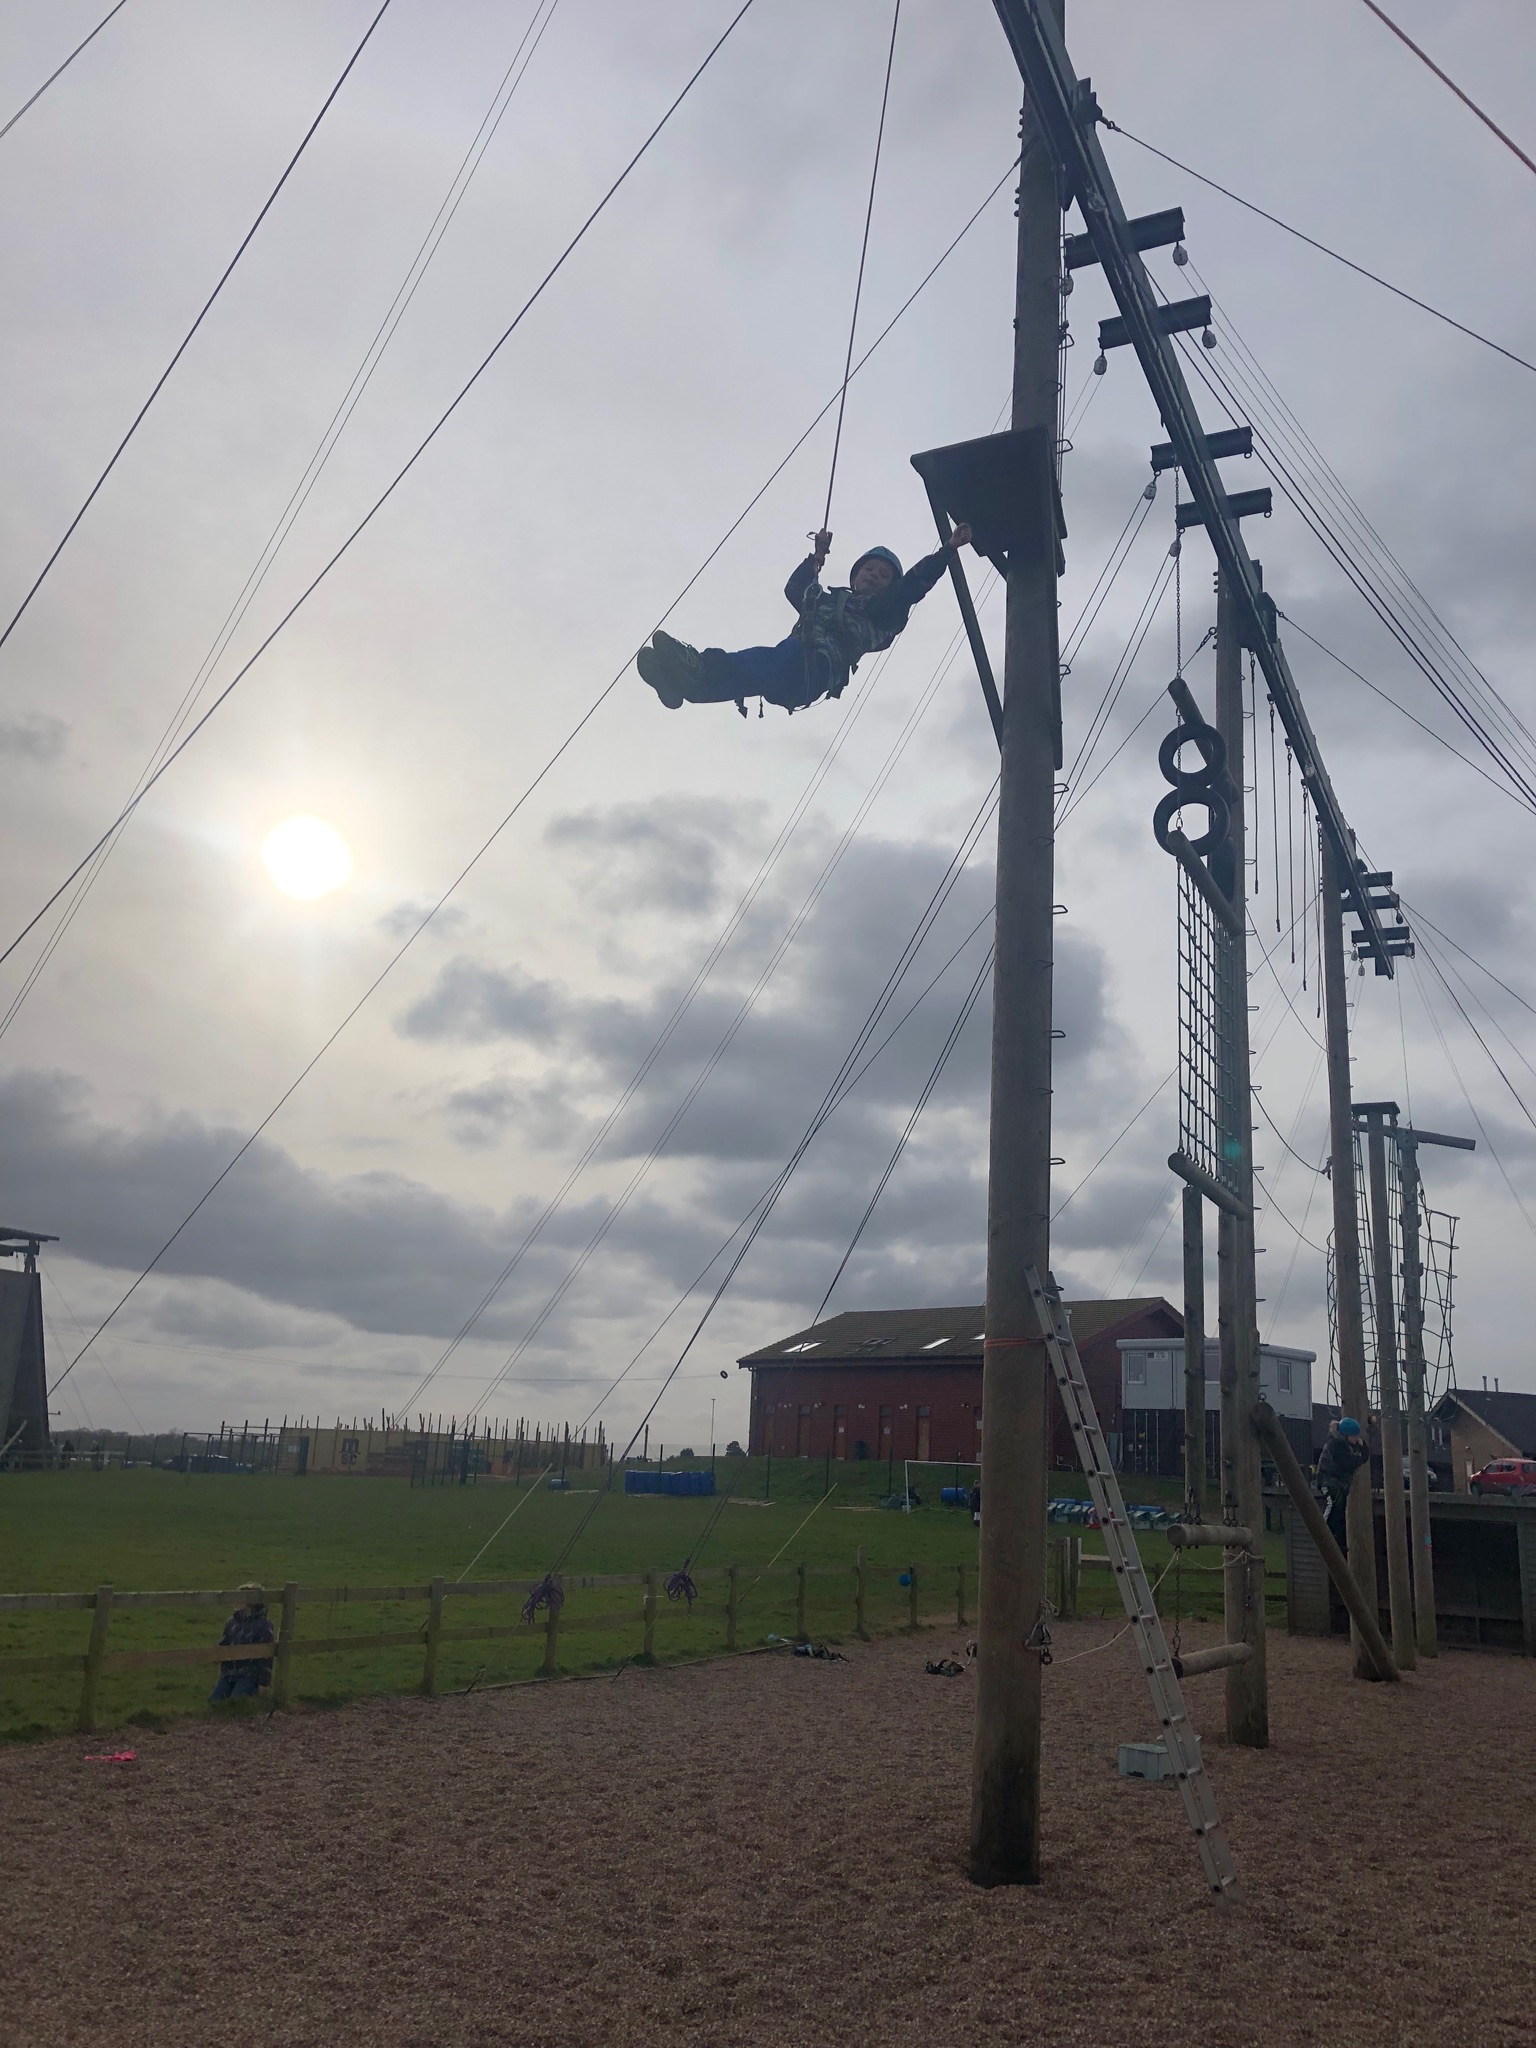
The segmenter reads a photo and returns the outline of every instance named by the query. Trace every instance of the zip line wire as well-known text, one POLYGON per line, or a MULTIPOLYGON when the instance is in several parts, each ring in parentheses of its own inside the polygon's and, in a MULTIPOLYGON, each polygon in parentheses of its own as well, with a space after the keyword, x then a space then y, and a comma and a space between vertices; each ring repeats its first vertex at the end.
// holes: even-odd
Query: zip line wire
POLYGON ((240 244, 108 461, 0 635, 0 650, 6 645, 33 600, 177 366, 276 201, 392 2, 383 1, 240 244))
POLYGON ((116 0, 116 3, 87 35, 0 128, 0 139, 7 135, 45 92, 82 53, 126 4, 126 0, 116 0))
POLYGON ((843 377, 839 398, 825 509, 822 523, 823 531, 829 527, 848 385, 850 377, 880 163, 902 0, 895 0, 875 148, 855 288, 843 377))
MULTIPOLYGON (((0 965, 8 958, 80 875, 117 830, 136 811, 143 799, 209 722, 304 604, 379 510, 474 383, 492 358, 488 356, 422 444, 367 514, 230 681, 138 792, 28 922, 0 952, 0 965)), ((825 403, 740 514, 733 522, 678 593, 657 623, 662 624, 693 587, 805 444, 837 402, 835 395, 825 403)), ((864 367, 1010 180, 1018 164, 1015 159, 887 323, 854 366, 854 376, 864 367)), ((629 665, 630 656, 572 729, 526 791, 520 805, 548 772, 622 678, 629 665)), ((628 173, 627 168, 579 233, 583 233, 628 173)), ((674 102, 674 106, 641 150, 649 144, 679 102, 674 102)), ((513 322, 514 328, 532 304, 531 298, 513 322)), ((553 268, 558 269, 574 246, 572 242, 553 268)), ((492 351, 492 357, 512 332, 510 327, 492 351)), ((555 273, 552 269, 535 294, 535 299, 555 273)), ((637 156, 628 168, 632 169, 637 156)))
MULTIPOLYGON (((236 598, 129 794, 135 795, 175 741, 219 661, 248 612, 320 478, 424 278, 559 4, 559 0, 538 0, 519 43, 446 194, 362 360, 236 598)), ((121 838, 121 832, 107 841, 83 875, 40 952, 0 1017, 0 1039, 13 1023, 79 913, 121 838)))
POLYGON ((1113 122, 1106 120, 1102 125, 1195 180, 1418 309, 1526 370, 1536 372, 1536 364, 1320 241, 1113 122))
POLYGON ((1473 100, 1374 0, 1363 0, 1368 9, 1511 151, 1528 170, 1536 174, 1536 162, 1473 100))
MULTIPOLYGON (((628 669, 631 657, 627 657, 622 668, 616 672, 585 710, 570 730, 523 790, 514 803, 419 921, 350 1009, 277 1101, 248 1136, 217 1177, 181 1222, 162 1244, 151 1260, 98 1325, 69 1365, 59 1376, 60 1383, 90 1349, 138 1288, 159 1265, 210 1197, 217 1191, 217 1188, 239 1162, 239 1161, 276 1118, 307 1077, 316 1067, 468 876, 490 850, 527 802, 551 772, 612 693, 628 669)), ((755 508, 835 404, 835 398, 829 399, 683 586, 662 615, 663 622, 693 587, 755 508)), ((1016 159, 974 211, 855 365, 855 375, 870 359, 942 266, 960 245, 977 222, 1011 178, 1016 167, 1016 159)), ((175 753, 158 770, 155 779, 165 770, 228 696, 245 672, 244 668, 180 743, 175 753)), ((71 875, 31 922, 0 956, 1 961, 8 955, 75 877, 71 875)), ((284 619, 246 664, 247 670, 299 606, 292 607, 284 619)), ((678 104, 709 62, 708 56, 689 82, 689 86, 684 88, 684 94, 681 94, 673 107, 678 104)), ((123 815, 125 818, 147 794, 149 784, 123 815)), ((722 36, 709 55, 712 57, 726 37, 722 36)), ((746 11, 745 6, 736 17, 737 22, 746 11)), ((311 591, 321 579, 317 577, 310 586, 311 591)), ((727 36, 735 25, 735 20, 725 32, 727 36)), ((110 833, 98 842, 98 848, 110 833)), ((362 530, 358 527, 351 538, 362 530)), ((609 197, 617 186, 610 188, 609 197)), ((638 158, 632 159, 630 169, 638 158)), ((332 558, 333 563, 342 551, 332 558)), ((652 140, 659 129, 653 131, 652 140)), ((595 215, 589 217, 588 226, 595 215)), ((75 870, 77 876, 81 868, 75 870)), ((327 572, 322 570, 321 577, 327 572)), ((344 546, 350 545, 350 539, 344 546)))

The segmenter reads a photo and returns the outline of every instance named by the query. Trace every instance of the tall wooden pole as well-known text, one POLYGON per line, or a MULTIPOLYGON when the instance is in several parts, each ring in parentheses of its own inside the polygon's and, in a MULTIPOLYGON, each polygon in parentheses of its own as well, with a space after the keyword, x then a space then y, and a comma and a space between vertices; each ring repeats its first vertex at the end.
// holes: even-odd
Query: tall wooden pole
MULTIPOLYGON (((1055 554, 1047 547, 1038 560, 1016 562, 1008 573, 998 838, 983 1418, 977 1709, 973 1750, 970 1871, 978 1884, 1035 1883, 1040 1877, 1040 1650, 1037 1633, 1046 1604, 1047 1359, 1024 1273, 1049 1267, 1054 814, 1059 658, 1055 554)), ((1027 102, 1022 123, 1012 426, 1042 430, 1053 445, 1057 429, 1061 197, 1052 153, 1027 102)), ((1062 28, 1063 0, 1044 0, 1062 28)))
MULTIPOLYGON (((1251 1548, 1231 1552, 1224 1580, 1226 1639, 1250 1646, 1250 1659, 1225 1671, 1228 1740, 1258 1749, 1269 1746, 1261 1457, 1252 1419, 1260 1397, 1253 1212, 1254 1190, 1246 938, 1233 940, 1226 1037, 1233 1070, 1230 1097, 1236 1116, 1235 1189, 1248 1210, 1245 1218, 1219 1212, 1218 1252, 1222 1507, 1224 1520, 1253 1532, 1251 1548)), ((1228 872, 1221 876, 1233 905, 1242 911, 1246 884, 1245 822, 1243 796, 1245 741, 1239 614, 1225 573, 1217 573, 1216 724, 1226 745, 1231 815, 1228 872)))
MULTIPOLYGON (((1323 984, 1330 1107, 1330 1132, 1337 1340, 1342 1407, 1368 1431, 1369 1403, 1365 1362, 1358 1207, 1355 1177, 1348 1013, 1344 954, 1342 880, 1331 840, 1320 833, 1320 863, 1323 984)), ((1368 1466, 1357 1473, 1346 1506, 1347 1553, 1350 1566, 1369 1611, 1378 1611, 1372 1499, 1368 1466)), ((1370 1681, 1378 1677, 1377 1668, 1357 1627, 1351 1624, 1355 1675, 1370 1681)))
POLYGON ((1400 1670, 1413 1668, 1416 1661, 1403 1464, 1404 1456, 1401 1390, 1397 1353, 1396 1307, 1388 1198, 1386 1104, 1362 1105, 1366 1118, 1375 1321, 1376 1326, 1385 1527, 1393 1656, 1400 1670))
POLYGON ((1182 1190, 1184 1354, 1184 1440, 1185 1508, 1187 1519, 1198 1525, 1204 1522, 1206 1455, 1205 1340, 1205 1287, 1202 1195, 1187 1183, 1182 1190))
POLYGON ((1412 1132, 1400 1129, 1397 1133, 1401 1208, 1404 1362, 1406 1385, 1413 1593, 1417 1650, 1425 1657, 1438 1656, 1428 1469, 1422 1269, 1420 1250, 1420 1187, 1417 1140, 1412 1132))

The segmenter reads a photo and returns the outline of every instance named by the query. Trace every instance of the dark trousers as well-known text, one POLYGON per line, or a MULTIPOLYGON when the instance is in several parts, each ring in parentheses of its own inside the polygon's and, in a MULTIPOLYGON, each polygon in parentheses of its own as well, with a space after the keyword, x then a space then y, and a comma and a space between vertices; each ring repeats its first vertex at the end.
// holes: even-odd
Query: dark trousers
POLYGON ((1346 1513, 1349 1488, 1331 1484, 1326 1487, 1327 1505, 1325 1517, 1328 1528, 1341 1550, 1348 1553, 1346 1513))
POLYGON ((753 647, 735 651, 712 648, 703 650, 699 677, 689 685, 689 699, 694 702, 729 702, 757 696, 789 710, 802 708, 826 693, 826 685, 814 686, 809 672, 804 644, 797 635, 793 635, 776 645, 753 647))
POLYGON ((254 1698, 258 1696, 262 1686, 264 1674, 263 1665, 230 1663, 223 1666, 216 1684, 209 1696, 210 1703, 232 1698, 254 1698))

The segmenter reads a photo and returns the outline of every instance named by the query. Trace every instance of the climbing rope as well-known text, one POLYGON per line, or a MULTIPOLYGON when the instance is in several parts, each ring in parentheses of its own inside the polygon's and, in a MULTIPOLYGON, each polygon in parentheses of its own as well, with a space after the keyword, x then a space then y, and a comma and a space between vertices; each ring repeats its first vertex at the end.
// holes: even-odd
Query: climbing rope
POLYGON ((901 0, 895 0, 889 49, 854 297, 843 377, 840 391, 835 432, 822 530, 829 530, 832 502, 848 386, 851 377, 857 324, 876 192, 901 6, 901 0))

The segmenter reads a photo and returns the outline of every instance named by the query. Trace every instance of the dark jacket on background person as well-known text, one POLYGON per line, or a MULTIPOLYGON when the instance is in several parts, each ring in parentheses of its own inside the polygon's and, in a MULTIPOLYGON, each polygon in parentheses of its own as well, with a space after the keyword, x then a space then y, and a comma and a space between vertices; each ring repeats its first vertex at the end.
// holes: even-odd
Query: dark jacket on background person
POLYGON ((1369 1446, 1363 1434, 1357 1437, 1347 1437, 1335 1434, 1329 1435, 1318 1458, 1316 1473, 1319 1484, 1330 1491, 1338 1487, 1347 1492, 1359 1467, 1370 1460, 1369 1446))
MULTIPOLYGON (((210 1697, 215 1700, 236 1697, 251 1697, 272 1681, 272 1659, 231 1660, 221 1666, 218 1680, 210 1697)), ((249 1605, 237 1609, 226 1623, 220 1638, 220 1647, 274 1643, 275 1633, 265 1605, 249 1605)))

